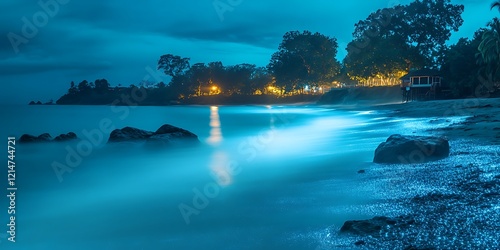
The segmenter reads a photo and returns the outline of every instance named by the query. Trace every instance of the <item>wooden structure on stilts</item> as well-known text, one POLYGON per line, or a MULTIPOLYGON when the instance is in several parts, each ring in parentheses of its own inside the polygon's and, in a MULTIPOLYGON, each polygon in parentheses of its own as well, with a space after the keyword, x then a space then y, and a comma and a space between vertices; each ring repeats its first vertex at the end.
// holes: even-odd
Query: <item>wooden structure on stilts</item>
POLYGON ((406 75, 401 78, 401 86, 403 98, 403 102, 407 102, 417 100, 434 100, 442 87, 442 78, 437 70, 425 69, 419 70, 412 70, 406 75))

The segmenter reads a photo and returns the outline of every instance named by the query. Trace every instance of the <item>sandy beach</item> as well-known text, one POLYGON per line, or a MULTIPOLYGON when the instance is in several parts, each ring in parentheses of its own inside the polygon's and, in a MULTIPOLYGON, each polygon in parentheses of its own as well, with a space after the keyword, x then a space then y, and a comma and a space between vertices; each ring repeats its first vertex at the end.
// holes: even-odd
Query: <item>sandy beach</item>
MULTIPOLYGON (((476 141, 480 144, 487 144, 500 145, 500 99, 496 98, 492 99, 486 99, 470 98, 472 99, 449 100, 445 100, 421 102, 413 102, 400 104, 384 105, 376 106, 376 109, 383 110, 392 110, 395 117, 435 117, 440 118, 449 123, 448 127, 443 128, 432 131, 451 139, 468 139, 476 141), (451 120, 445 120, 450 117, 466 117, 466 121, 458 123, 452 123, 451 120)), ((429 121, 436 123, 441 121, 436 119, 429 121)))
MULTIPOLYGON (((421 118, 427 123, 436 127, 431 129, 426 128, 419 131, 409 131, 410 136, 413 133, 446 137, 449 141, 451 149, 449 158, 433 162, 407 165, 395 164, 373 164, 371 168, 366 170, 366 174, 360 174, 361 185, 377 185, 377 196, 381 201, 379 207, 387 207, 386 211, 373 216, 385 216, 380 233, 361 235, 349 235, 331 242, 334 248, 355 249, 500 249, 500 99, 465 99, 461 100, 432 101, 372 106, 372 110, 388 112, 390 117, 405 119, 421 118)), ((377 219, 368 221, 378 223, 377 219)))

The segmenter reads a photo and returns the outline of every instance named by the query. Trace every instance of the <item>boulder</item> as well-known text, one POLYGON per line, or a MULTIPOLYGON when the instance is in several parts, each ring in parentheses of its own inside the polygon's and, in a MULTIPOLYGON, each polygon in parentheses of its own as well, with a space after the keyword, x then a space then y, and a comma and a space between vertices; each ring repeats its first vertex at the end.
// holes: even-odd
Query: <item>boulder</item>
POLYGON ((70 132, 66 134, 62 134, 54 138, 54 141, 59 141, 57 142, 66 141, 74 140, 78 138, 76 134, 72 132, 70 132))
POLYGON ((153 136, 147 139, 146 146, 152 146, 156 147, 160 146, 160 147, 173 145, 178 146, 188 146, 195 145, 199 143, 198 136, 189 131, 171 125, 165 124, 158 129, 153 136))
POLYGON ((144 141, 146 144, 146 146, 157 147, 161 147, 175 145, 177 146, 199 144, 198 136, 189 131, 171 125, 165 124, 159 128, 156 132, 147 131, 135 128, 129 127, 113 130, 107 143, 115 142, 144 141))
POLYGON ((116 129, 111 132, 108 142, 123 142, 130 141, 145 140, 152 136, 155 133, 148 131, 139 129, 131 127, 126 127, 122 129, 116 129))
POLYGON ((19 142, 22 143, 41 142, 49 142, 53 139, 52 138, 49 133, 45 133, 38 136, 34 136, 29 134, 24 134, 20 137, 19 142))
POLYGON ((146 146, 151 147, 162 147, 174 145, 177 146, 186 146, 195 145, 199 143, 198 137, 187 136, 183 134, 176 133, 173 133, 169 134, 156 134, 147 139, 146 144, 146 146))
POLYGON ((439 137, 423 136, 405 136, 396 134, 389 137, 386 142, 380 144, 375 151, 374 162, 377 163, 393 163, 410 164, 427 162, 444 158, 449 157, 450 148, 448 140, 439 137))
POLYGON ((404 228, 414 224, 415 220, 410 216, 400 216, 393 218, 382 216, 378 216, 371 219, 365 220, 356 220, 346 221, 340 230, 341 233, 345 233, 363 236, 371 235, 372 236, 378 236, 383 229, 396 228, 404 228))
POLYGON ((346 221, 339 231, 342 233, 348 233, 358 235, 374 235, 379 234, 383 227, 385 227, 390 224, 394 225, 396 223, 395 221, 383 216, 379 216, 368 220, 356 220, 346 221))
POLYGON ((37 142, 35 143, 44 142, 60 142, 72 140, 77 139, 77 135, 72 132, 70 132, 66 134, 62 134, 52 139, 51 135, 47 133, 44 133, 38 136, 34 136, 29 134, 25 134, 20 137, 19 142, 24 143, 32 143, 37 142))
POLYGON ((197 136, 189 131, 170 125, 166 124, 162 126, 155 132, 155 135, 162 135, 167 134, 171 135, 175 137, 184 138, 198 138, 197 136))

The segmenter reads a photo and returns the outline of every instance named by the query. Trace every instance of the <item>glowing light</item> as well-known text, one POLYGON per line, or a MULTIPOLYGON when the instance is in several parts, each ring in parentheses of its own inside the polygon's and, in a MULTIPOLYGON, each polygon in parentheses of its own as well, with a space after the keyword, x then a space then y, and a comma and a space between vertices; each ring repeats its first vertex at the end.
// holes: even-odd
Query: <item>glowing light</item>
POLYGON ((213 176, 219 185, 224 187, 225 186, 229 186, 233 181, 233 175, 232 171, 230 167, 230 162, 228 154, 222 151, 217 151, 212 155, 212 159, 210 164, 210 168, 213 176))
POLYGON ((212 86, 212 90, 215 91, 219 88, 216 86, 212 86))
POLYGON ((209 124, 211 129, 210 130, 210 136, 207 140, 208 143, 215 146, 215 145, 219 145, 223 138, 222 136, 221 125, 219 114, 219 110, 217 106, 211 106, 210 109, 210 122, 209 124))

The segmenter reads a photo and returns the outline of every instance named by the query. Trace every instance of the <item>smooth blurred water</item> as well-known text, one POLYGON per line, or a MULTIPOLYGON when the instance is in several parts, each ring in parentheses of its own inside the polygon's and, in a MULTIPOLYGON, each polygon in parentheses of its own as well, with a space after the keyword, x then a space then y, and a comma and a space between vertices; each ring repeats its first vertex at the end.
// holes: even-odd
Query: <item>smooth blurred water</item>
MULTIPOLYGON (((373 211, 361 209, 377 202, 370 197, 375 191, 368 187, 359 185, 357 171, 368 167, 371 163, 375 146, 402 127, 381 113, 340 111, 313 106, 167 107, 51 106, 0 106, 2 116, 1 135, 7 145, 7 136, 19 136, 25 133, 38 135, 47 132, 53 136, 73 131, 86 142, 85 134, 90 131, 95 135, 104 121, 114 128, 130 126, 153 131, 165 124, 171 124, 189 130, 198 135, 202 144, 195 148, 168 150, 147 150, 139 145, 106 145, 109 132, 104 131, 102 141, 98 136, 90 137, 101 143, 92 146, 91 152, 59 180, 53 168, 55 162, 67 165, 68 148, 78 151, 79 143, 18 144, 16 153, 17 179, 17 243, 12 244, 1 238, 0 249, 306 249, 318 249, 328 227, 340 227, 345 220, 371 217, 373 211)), ((7 223, 7 199, 4 194, 0 201, 2 225, 7 223)), ((0 176, 0 180, 7 180, 7 169, 0 176)), ((1 228, 0 234, 8 229, 1 228)))

